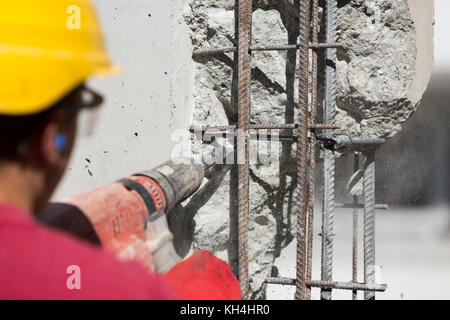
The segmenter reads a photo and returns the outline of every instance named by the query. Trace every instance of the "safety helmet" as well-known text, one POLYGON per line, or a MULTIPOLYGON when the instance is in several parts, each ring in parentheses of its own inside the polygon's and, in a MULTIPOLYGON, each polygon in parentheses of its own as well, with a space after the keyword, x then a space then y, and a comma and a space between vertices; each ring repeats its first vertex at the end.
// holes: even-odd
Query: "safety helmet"
POLYGON ((0 115, 27 115, 37 113, 48 108, 80 84, 87 78, 94 75, 105 75, 117 72, 120 68, 111 64, 105 49, 102 33, 92 5, 90 0, 11 0, 2 2, 0 6, 0 115))

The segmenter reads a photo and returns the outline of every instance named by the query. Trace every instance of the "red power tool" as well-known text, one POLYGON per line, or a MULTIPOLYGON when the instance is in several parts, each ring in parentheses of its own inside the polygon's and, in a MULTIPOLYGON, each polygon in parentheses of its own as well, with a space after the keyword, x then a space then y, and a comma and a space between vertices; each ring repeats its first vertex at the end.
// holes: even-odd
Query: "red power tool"
POLYGON ((181 260, 174 249, 172 240, 173 236, 168 227, 166 213, 195 192, 201 185, 206 167, 203 163, 197 164, 180 159, 167 162, 150 171, 135 174, 106 185, 63 198, 51 203, 38 218, 43 223, 66 231, 75 236, 101 245, 121 259, 127 260, 131 259, 139 261, 151 270, 161 274, 165 273, 181 260))

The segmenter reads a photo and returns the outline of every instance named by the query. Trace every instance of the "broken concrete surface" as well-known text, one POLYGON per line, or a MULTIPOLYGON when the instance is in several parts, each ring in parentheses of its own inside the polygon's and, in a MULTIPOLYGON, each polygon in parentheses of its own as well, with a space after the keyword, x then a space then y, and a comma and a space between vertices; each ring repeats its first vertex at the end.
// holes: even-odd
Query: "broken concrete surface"
MULTIPOLYGON (((291 226, 294 222, 288 213, 296 182, 281 172, 278 160, 280 148, 277 143, 275 150, 276 157, 272 166, 251 165, 249 245, 249 272, 252 278, 251 289, 254 298, 263 298, 265 293, 261 290, 265 278, 270 275, 274 258, 279 254, 278 250, 292 240, 291 226)), ((233 269, 237 273, 237 233, 234 227, 237 223, 236 200, 236 172, 234 168, 227 172, 228 166, 210 185, 198 193, 185 207, 185 216, 195 217, 193 222, 184 222, 191 227, 183 241, 184 254, 200 249, 212 250, 217 256, 229 261, 233 269), (191 243, 190 247, 186 248, 186 243, 191 243), (190 238, 189 232, 195 234, 190 238)), ((196 125, 228 124, 237 122, 237 111, 232 97, 233 75, 233 54, 221 54, 212 59, 201 57, 196 58, 194 98, 195 107, 193 119, 196 125)), ((286 52, 259 52, 254 55, 254 67, 252 71, 252 123, 266 123, 272 121, 280 123, 293 122, 293 107, 286 116, 285 109, 289 99, 285 89, 287 81, 292 81, 291 87, 298 87, 294 84, 294 76, 286 78, 286 52)), ((206 42, 212 47, 232 46, 234 37, 234 19, 233 2, 217 2, 191 1, 191 12, 186 14, 186 20, 191 30, 192 43, 196 47, 205 47, 206 42)), ((279 11, 257 9, 253 16, 253 44, 265 44, 268 38, 270 42, 287 43, 288 33, 281 19, 279 11)), ((294 91, 288 92, 291 97, 291 106, 294 91)), ((290 144, 285 148, 290 153, 290 144)), ((266 149, 263 155, 272 151, 266 149)), ((264 150, 266 146, 262 144, 260 148, 264 150)))
POLYGON ((412 0, 408 1, 377 0, 369 1, 352 0, 350 1, 338 1, 338 41, 346 44, 347 48, 338 50, 337 73, 338 86, 337 95, 337 111, 336 121, 346 126, 342 132, 351 136, 374 137, 392 137, 401 129, 401 125, 412 115, 421 99, 430 78, 433 60, 433 1, 412 0))
MULTIPOLYGON (((429 5, 421 5, 419 0, 375 0, 371 1, 347 0, 338 2, 338 40, 346 43, 347 49, 338 51, 337 72, 338 76, 337 107, 336 121, 345 127, 339 133, 364 137, 392 137, 401 129, 401 125, 411 116, 418 104, 428 81, 432 63, 432 32, 433 12, 432 1, 426 1, 429 5)), ((249 264, 252 298, 264 298, 264 278, 277 273, 272 268, 274 259, 279 255, 280 250, 292 240, 295 222, 295 161, 292 156, 295 146, 284 143, 278 146, 281 162, 271 166, 251 165, 249 245, 249 264)), ((236 170, 224 167, 222 172, 192 199, 185 207, 189 227, 181 238, 188 241, 180 241, 183 255, 198 249, 208 249, 229 262, 237 272, 236 191, 236 170)), ((294 52, 253 52, 252 57, 252 90, 251 123, 291 123, 297 120, 296 101, 298 84, 294 52)), ((195 125, 218 125, 237 122, 236 102, 232 94, 237 89, 233 80, 233 54, 219 54, 214 57, 195 57, 194 118, 195 125)), ((230 47, 234 45, 234 1, 191 0, 185 16, 194 48, 230 47)), ((255 45, 296 43, 298 24, 295 8, 289 0, 272 1, 254 1, 253 28, 252 41, 255 45)))

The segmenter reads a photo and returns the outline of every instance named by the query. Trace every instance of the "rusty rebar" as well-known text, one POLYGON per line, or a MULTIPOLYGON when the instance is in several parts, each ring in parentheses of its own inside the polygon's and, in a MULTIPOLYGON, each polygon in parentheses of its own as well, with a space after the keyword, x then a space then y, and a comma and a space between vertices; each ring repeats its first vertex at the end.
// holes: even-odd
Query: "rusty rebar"
MULTIPOLYGON (((322 220, 322 258, 321 279, 325 281, 332 281, 333 249, 334 228, 333 224, 334 204, 335 172, 335 162, 333 150, 325 149, 324 154, 324 190, 322 220)), ((326 51, 325 92, 324 117, 324 123, 333 124, 335 119, 336 89, 336 49, 329 47, 326 51)), ((336 36, 336 20, 337 0, 326 0, 326 42, 335 42, 336 36)), ((331 289, 326 288, 321 290, 321 299, 330 300, 332 297, 331 289)), ((329 136, 332 133, 326 130, 325 135, 329 136)))
MULTIPOLYGON (((251 47, 251 49, 249 50, 256 51, 277 51, 292 50, 296 50, 300 48, 300 45, 296 44, 298 45, 275 45, 261 46, 251 47)), ((315 42, 309 44, 309 48, 314 49, 339 48, 344 46, 344 44, 340 43, 319 43, 315 42)))
MULTIPOLYGON (((290 135, 282 135, 274 134, 276 135, 269 134, 253 133, 249 133, 249 139, 253 140, 266 141, 272 141, 276 142, 280 141, 289 142, 297 142, 297 140, 296 136, 290 135)), ((239 134, 236 132, 210 131, 212 132, 206 132, 204 133, 204 137, 209 137, 211 136, 231 139, 235 137, 239 134)), ((191 140, 195 140, 193 136, 191 136, 191 140)), ((211 140, 206 140, 209 141, 211 140)))
POLYGON ((297 134, 287 136, 271 135, 260 135, 267 140, 293 141, 297 143, 296 157, 297 163, 297 239, 296 278, 267 278, 266 282, 296 286, 295 299, 311 299, 311 287, 321 288, 321 299, 331 299, 331 289, 352 290, 354 299, 358 290, 365 291, 365 299, 374 299, 376 291, 385 291, 387 286, 375 284, 375 212, 374 191, 374 153, 363 146, 384 143, 384 139, 369 139, 340 136, 336 138, 328 138, 335 144, 345 146, 355 150, 364 150, 367 159, 364 168, 364 283, 357 283, 357 252, 358 198, 353 197, 353 256, 352 261, 353 273, 351 282, 332 282, 333 238, 334 185, 335 165, 334 154, 328 148, 324 152, 324 203, 322 215, 322 245, 321 280, 312 280, 313 225, 315 153, 316 132, 308 137, 308 130, 323 129, 326 137, 331 137, 332 129, 341 129, 340 125, 334 124, 336 96, 336 49, 345 45, 336 42, 336 14, 337 0, 326 0, 326 43, 318 43, 318 0, 299 0, 299 44, 283 45, 251 46, 252 0, 237 0, 238 4, 236 10, 238 47, 203 49, 195 50, 192 55, 210 55, 229 52, 234 53, 237 60, 237 72, 238 92, 237 96, 238 114, 238 125, 198 127, 191 126, 189 130, 214 135, 227 135, 230 130, 232 136, 237 136, 238 182, 238 223, 239 277, 243 299, 249 298, 248 248, 249 194, 249 138, 261 139, 259 133, 253 134, 248 130, 273 129, 297 129, 297 134), (299 50, 299 124, 250 124, 251 78, 251 51, 299 50), (318 49, 326 49, 324 124, 315 123, 317 100, 317 77, 318 49), (311 72, 311 107, 308 111, 309 75, 309 49, 313 49, 311 72))
POLYGON ((250 90, 251 74, 251 58, 249 54, 249 50, 251 39, 252 0, 239 0, 238 11, 238 128, 239 128, 237 141, 238 165, 238 186, 239 242, 239 279, 243 299, 248 299, 249 291, 248 264, 248 232, 249 210, 249 150, 248 127, 250 116, 250 100, 251 94, 250 90))
MULTIPOLYGON (((316 287, 324 289, 328 289, 347 290, 367 291, 374 292, 374 291, 383 292, 387 289, 387 284, 372 284, 353 282, 324 281, 322 280, 307 280, 306 285, 310 287, 316 287)), ((296 279, 280 277, 269 277, 265 279, 265 282, 270 284, 287 285, 295 285, 296 279)))
POLYGON ((307 191, 307 153, 308 131, 307 125, 308 121, 308 104, 309 82, 309 48, 310 26, 310 0, 305 1, 300 1, 299 16, 299 120, 297 149, 296 152, 298 194, 297 199, 298 203, 297 222, 297 239, 296 284, 296 289, 295 298, 303 300, 306 298, 306 219, 307 209, 306 199, 307 191))
MULTIPOLYGON (((315 184, 315 148, 316 140, 314 134, 310 134, 308 149, 309 162, 308 167, 308 196, 307 219, 307 258, 306 281, 310 281, 312 278, 312 265, 313 243, 314 206, 315 198, 314 194, 315 184)), ((318 53, 316 49, 312 49, 311 86, 311 103, 309 123, 314 123, 316 119, 317 97, 317 73, 318 53)), ((311 30, 312 42, 317 44, 318 40, 318 0, 313 0, 312 3, 311 18, 312 16, 311 30)), ((307 286, 306 291, 306 299, 311 300, 311 287, 307 286)))
MULTIPOLYGON (((266 129, 270 130, 279 129, 294 129, 298 128, 299 124, 249 124, 247 129, 257 130, 266 129)), ((234 131, 239 127, 235 125, 211 126, 197 126, 191 125, 188 130, 192 132, 197 131, 207 131, 211 130, 218 131, 234 131)), ((336 124, 325 124, 313 123, 307 125, 308 129, 331 129, 329 130, 337 129, 341 129, 343 126, 336 124)))
MULTIPOLYGON (((295 44, 293 45, 277 45, 255 46, 249 48, 249 52, 254 51, 281 51, 294 50, 298 50, 300 46, 295 44)), ((237 47, 225 47, 221 48, 197 49, 193 51, 193 56, 204 55, 211 55, 223 53, 232 53, 237 51, 237 47)), ((309 44, 309 48, 314 49, 339 48, 345 47, 344 43, 319 43, 315 42, 309 44)))
MULTIPOLYGON (((374 150, 369 150, 365 154, 366 159, 364 165, 363 183, 364 205, 364 282, 371 284, 375 284, 375 154, 374 150)), ((370 291, 366 291, 364 294, 364 300, 375 300, 375 294, 370 291)))
MULTIPOLYGON (((359 211, 358 213, 359 203, 358 196, 353 194, 353 228, 352 251, 352 281, 357 283, 358 271, 358 217, 359 211)), ((354 166, 353 170, 355 174, 359 170, 360 164, 360 156, 359 152, 354 152, 354 166)), ((357 292, 355 289, 352 294, 352 299, 357 301, 357 292)))

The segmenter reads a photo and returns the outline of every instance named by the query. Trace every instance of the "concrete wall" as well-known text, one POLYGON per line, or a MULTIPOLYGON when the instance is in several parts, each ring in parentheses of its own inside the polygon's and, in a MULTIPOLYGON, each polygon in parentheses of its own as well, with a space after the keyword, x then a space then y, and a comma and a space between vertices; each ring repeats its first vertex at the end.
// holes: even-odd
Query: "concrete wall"
POLYGON ((191 57, 191 43, 182 17, 185 1, 181 0, 160 1, 136 0, 94 0, 99 18, 104 29, 108 50, 113 61, 125 68, 123 74, 115 77, 90 81, 91 86, 105 96, 106 100, 101 109, 95 131, 90 137, 79 135, 69 169, 55 196, 59 196, 72 193, 114 180, 139 170, 150 168, 170 158, 170 148, 175 142, 171 142, 171 133, 178 128, 187 128, 192 112, 193 63, 191 57))

